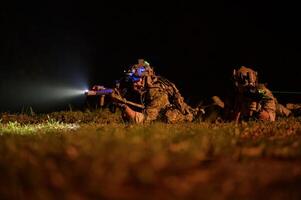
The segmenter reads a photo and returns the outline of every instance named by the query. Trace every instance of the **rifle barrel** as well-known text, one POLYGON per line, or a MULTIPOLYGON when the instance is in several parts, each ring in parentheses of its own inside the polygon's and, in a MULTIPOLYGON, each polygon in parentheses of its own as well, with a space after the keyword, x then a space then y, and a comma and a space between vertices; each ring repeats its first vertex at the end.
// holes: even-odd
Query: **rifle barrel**
POLYGON ((90 96, 98 96, 111 94, 113 91, 113 89, 103 89, 101 90, 90 90, 85 92, 85 95, 90 96))
POLYGON ((272 93, 279 94, 300 94, 301 96, 301 92, 297 91, 272 91, 272 93))

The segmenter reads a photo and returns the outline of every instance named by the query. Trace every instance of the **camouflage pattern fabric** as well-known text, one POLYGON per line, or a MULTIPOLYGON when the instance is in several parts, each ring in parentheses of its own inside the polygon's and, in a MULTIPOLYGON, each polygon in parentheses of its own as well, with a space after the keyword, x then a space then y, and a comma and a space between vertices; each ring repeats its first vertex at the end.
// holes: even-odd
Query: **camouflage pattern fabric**
POLYGON ((258 112, 262 112, 260 111, 264 110, 268 112, 270 117, 270 121, 275 121, 276 117, 276 107, 277 103, 276 99, 273 95, 271 91, 268 89, 262 84, 259 85, 259 90, 263 91, 263 95, 262 99, 257 102, 260 106, 261 107, 258 112))
POLYGON ((286 109, 287 108, 291 110, 294 110, 301 109, 301 104, 299 104, 287 103, 286 105, 286 109))
POLYGON ((245 119, 249 119, 253 118, 256 119, 260 119, 260 113, 264 111, 268 113, 269 117, 269 121, 275 121, 276 117, 276 104, 277 106, 276 100, 271 91, 266 88, 263 84, 259 84, 256 89, 259 93, 253 96, 255 97, 254 98, 241 93, 238 93, 235 98, 234 108, 234 112, 236 119, 239 118, 244 120, 245 119))
POLYGON ((142 113, 136 112, 135 121, 137 123, 143 123, 141 122, 147 123, 151 122, 155 120, 161 120, 168 123, 173 123, 189 121, 189 122, 193 120, 194 113, 194 109, 185 103, 183 97, 178 97, 177 103, 173 103, 175 102, 174 96, 168 91, 168 86, 163 84, 159 80, 151 85, 142 95, 143 102, 146 107, 142 113))
POLYGON ((287 103, 286 106, 286 108, 290 110, 291 111, 293 116, 298 117, 300 117, 301 115, 301 104, 299 103, 300 104, 292 103, 287 103))
POLYGON ((287 108, 283 105, 278 103, 276 107, 276 114, 277 118, 280 117, 287 117, 291 115, 292 113, 292 111, 287 108))

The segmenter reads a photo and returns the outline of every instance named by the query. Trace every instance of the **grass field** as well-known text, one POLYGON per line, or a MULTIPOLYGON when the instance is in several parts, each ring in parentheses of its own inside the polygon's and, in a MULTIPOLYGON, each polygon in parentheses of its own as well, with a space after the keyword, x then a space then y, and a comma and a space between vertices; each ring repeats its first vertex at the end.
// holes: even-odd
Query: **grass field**
POLYGON ((184 199, 301 199, 301 118, 281 119, 274 123, 252 122, 236 125, 232 123, 221 123, 217 124, 205 123, 166 124, 156 123, 149 125, 138 125, 124 124, 118 115, 104 111, 100 112, 61 112, 35 116, 2 114, 0 125, 0 199, 68 199, 72 200, 89 199, 184 199))

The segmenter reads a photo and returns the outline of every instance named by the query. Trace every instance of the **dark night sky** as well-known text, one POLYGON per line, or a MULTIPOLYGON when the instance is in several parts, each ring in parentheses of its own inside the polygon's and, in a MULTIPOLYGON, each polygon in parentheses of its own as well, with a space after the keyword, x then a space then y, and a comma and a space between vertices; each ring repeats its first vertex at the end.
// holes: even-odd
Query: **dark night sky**
POLYGON ((87 85, 99 84, 110 85, 122 75, 122 71, 131 64, 136 63, 137 58, 145 58, 154 66, 157 73, 168 78, 176 84, 184 96, 193 103, 214 95, 224 95, 233 69, 243 65, 252 66, 259 72, 261 81, 266 82, 271 90, 300 91, 300 60, 301 56, 300 35, 300 15, 296 5, 270 2, 251 1, 243 3, 239 1, 212 1, 208 3, 190 4, 186 2, 175 2, 165 5, 151 1, 138 4, 113 2, 109 4, 76 3, 72 1, 33 3, 22 3, 6 5, 2 4, 0 8, 1 25, 0 42, 0 89, 1 93, 0 104, 2 111, 20 111, 22 107, 30 105, 37 110, 56 109, 75 100, 61 98, 56 104, 54 96, 58 96, 64 91, 56 92, 65 87, 80 89, 87 85))

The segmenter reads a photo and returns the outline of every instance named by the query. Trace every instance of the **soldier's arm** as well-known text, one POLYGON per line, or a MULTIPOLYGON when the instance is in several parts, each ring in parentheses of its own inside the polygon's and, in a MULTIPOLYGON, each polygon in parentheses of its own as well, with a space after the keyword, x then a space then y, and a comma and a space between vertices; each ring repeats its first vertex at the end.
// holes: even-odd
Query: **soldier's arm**
POLYGON ((158 89, 152 89, 147 93, 146 100, 146 107, 143 113, 144 115, 144 121, 146 122, 150 122, 156 120, 159 116, 159 115, 162 110, 162 109, 166 108, 166 106, 170 104, 167 93, 158 89))
POLYGON ((261 104, 263 104, 260 106, 262 106, 260 111, 259 113, 259 117, 262 121, 263 120, 275 121, 276 115, 276 100, 272 93, 268 90, 266 88, 265 93, 265 95, 263 100, 261 104))
POLYGON ((169 104, 168 95, 165 93, 155 89, 151 89, 147 94, 146 99, 146 106, 143 112, 136 112, 126 105, 124 105, 123 110, 124 114, 132 121, 135 123, 137 123, 150 122, 155 120, 159 117, 160 111, 164 108, 169 104))
POLYGON ((140 112, 135 111, 128 106, 128 105, 125 104, 122 106, 123 112, 126 116, 127 118, 136 123, 142 123, 144 120, 144 114, 140 112))

